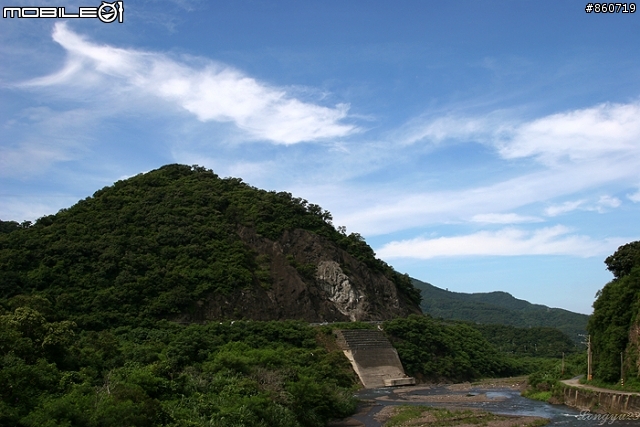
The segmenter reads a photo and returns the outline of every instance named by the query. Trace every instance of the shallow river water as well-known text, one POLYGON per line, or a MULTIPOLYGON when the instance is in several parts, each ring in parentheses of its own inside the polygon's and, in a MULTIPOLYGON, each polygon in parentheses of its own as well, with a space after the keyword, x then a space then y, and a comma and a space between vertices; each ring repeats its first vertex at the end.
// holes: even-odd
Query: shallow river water
POLYGON ((525 398, 520 395, 520 390, 507 388, 473 387, 460 390, 447 386, 435 386, 427 388, 418 387, 373 389, 363 390, 358 393, 357 397, 364 401, 375 401, 374 406, 368 413, 356 415, 352 418, 364 423, 365 427, 378 427, 382 425, 373 417, 386 405, 422 405, 455 408, 476 408, 503 415, 526 416, 536 416, 550 419, 548 426, 579 427, 586 427, 602 425, 627 426, 640 426, 640 413, 636 419, 619 420, 604 419, 602 415, 587 413, 562 405, 553 405, 525 398))

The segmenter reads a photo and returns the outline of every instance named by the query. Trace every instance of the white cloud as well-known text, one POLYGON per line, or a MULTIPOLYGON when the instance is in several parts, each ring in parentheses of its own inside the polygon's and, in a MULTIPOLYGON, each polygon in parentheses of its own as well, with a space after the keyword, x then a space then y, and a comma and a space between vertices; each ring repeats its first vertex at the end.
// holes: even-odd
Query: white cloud
POLYGON ((500 124, 499 120, 490 116, 484 117, 459 117, 451 114, 424 122, 424 119, 413 120, 403 127, 398 133, 397 137, 403 145, 409 145, 424 140, 437 143, 447 140, 484 140, 489 136, 505 126, 500 124))
POLYGON ((471 218, 471 222, 475 222, 489 224, 510 224, 523 223, 542 222, 543 220, 537 217, 531 216, 526 216, 520 215, 513 213, 501 214, 493 213, 488 214, 479 214, 475 215, 471 218))
MULTIPOLYGON (((466 221, 494 223, 523 223, 522 218, 505 216, 482 216, 488 213, 508 212, 538 203, 546 216, 555 216, 577 210, 604 212, 621 204, 617 198, 607 196, 598 200, 598 196, 589 193, 605 186, 636 184, 640 165, 640 103, 624 104, 603 104, 588 108, 569 111, 518 123, 509 112, 499 111, 480 118, 449 115, 422 123, 422 128, 414 120, 404 128, 398 140, 408 144, 423 139, 434 144, 447 140, 476 141, 495 148, 498 156, 506 161, 517 160, 514 164, 527 166, 525 174, 514 168, 505 170, 513 173, 512 177, 480 186, 469 181, 466 188, 445 190, 427 185, 413 186, 384 195, 377 193, 379 202, 360 203, 357 210, 333 214, 338 222, 359 230, 366 235, 381 235, 404 229, 439 223, 458 223, 466 221), (578 193, 582 200, 572 200, 559 204, 550 203, 559 198, 575 198, 578 193)), ((357 199, 362 197, 354 191, 348 198, 357 199)))
POLYGON ((608 212, 610 209, 619 207, 622 203, 618 198, 607 195, 599 196, 598 202, 587 204, 586 200, 568 201, 558 205, 554 205, 550 206, 545 209, 545 215, 548 216, 553 217, 570 212, 578 209, 586 211, 595 211, 601 213, 608 212))
POLYGON ((608 253, 627 240, 623 238, 607 239, 601 241, 595 240, 587 236, 569 235, 570 230, 566 227, 560 225, 531 231, 527 231, 515 228, 507 228, 497 231, 482 231, 468 235, 428 239, 423 237, 407 240, 390 242, 375 252, 383 259, 403 258, 428 259, 438 257, 469 256, 510 256, 533 255, 568 255, 584 257, 597 256, 608 253))
POLYGON ((301 142, 343 137, 358 131, 356 126, 341 122, 347 117, 348 105, 340 104, 332 108, 301 101, 289 95, 285 89, 270 86, 246 75, 228 66, 209 61, 200 66, 179 62, 161 54, 124 49, 92 43, 69 29, 64 23, 56 23, 52 38, 67 50, 68 56, 65 65, 59 72, 30 81, 25 86, 54 86, 63 85, 67 88, 90 89, 93 95, 98 91, 103 94, 129 92, 139 95, 156 97, 178 106, 191 113, 200 121, 231 122, 244 131, 253 139, 268 140, 278 144, 293 144, 301 142))
POLYGON ((620 206, 622 202, 618 198, 606 195, 600 197, 597 203, 595 210, 601 213, 606 212, 610 208, 616 208, 620 206))
POLYGON ((639 190, 632 194, 627 194, 627 198, 633 202, 636 203, 640 202, 640 188, 639 190))
POLYGON ((598 158, 604 155, 617 155, 640 150, 640 104, 601 104, 594 107, 555 114, 521 124, 515 128, 511 134, 500 139, 497 144, 500 154, 505 158, 536 157, 544 163, 553 164, 562 160, 578 161, 598 158))
MULTIPOLYGON (((438 223, 464 222, 478 212, 502 212, 509 211, 563 197, 613 182, 636 179, 639 164, 635 158, 630 157, 616 161, 610 161, 605 159, 523 175, 491 185, 445 191, 399 192, 395 190, 384 194, 377 188, 374 194, 357 188, 342 197, 353 201, 354 208, 349 212, 333 214, 337 223, 344 224, 353 229, 358 229, 363 235, 381 235, 400 230, 438 223), (363 200, 359 205, 355 200, 363 200)), ((563 204, 548 212, 559 214, 563 204)))
POLYGON ((584 204, 585 200, 579 200, 575 201, 568 201, 563 203, 559 205, 554 205, 550 206, 545 209, 545 215, 553 217, 566 213, 573 211, 577 209, 584 204))
POLYGON ((511 159, 532 157, 547 165, 554 165, 561 161, 577 162, 599 158, 605 155, 624 155, 631 152, 636 156, 640 148, 640 103, 618 104, 606 103, 592 107, 553 114, 529 121, 518 121, 504 111, 498 111, 479 117, 460 116, 452 114, 434 119, 413 120, 404 127, 401 140, 407 145, 424 139, 435 143, 450 139, 483 143, 494 146, 501 157, 511 159))

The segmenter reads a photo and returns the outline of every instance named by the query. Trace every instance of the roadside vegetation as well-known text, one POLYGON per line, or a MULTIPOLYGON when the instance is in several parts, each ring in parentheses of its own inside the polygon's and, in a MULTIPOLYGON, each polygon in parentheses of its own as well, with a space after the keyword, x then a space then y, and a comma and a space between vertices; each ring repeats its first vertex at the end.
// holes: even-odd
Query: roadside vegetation
POLYGON ((558 381, 582 375, 581 383, 612 390, 640 392, 640 380, 638 367, 640 344, 640 240, 622 246, 604 262, 615 278, 597 292, 593 315, 589 318, 588 329, 592 345, 593 379, 587 382, 587 351, 583 350, 569 357, 566 362, 563 375, 556 363, 545 366, 529 376, 529 389, 522 395, 540 400, 549 401, 561 401, 563 385, 558 381), (620 379, 624 378, 624 385, 620 379))
POLYGON ((525 397, 537 400, 553 403, 560 403, 563 399, 562 395, 564 386, 560 381, 582 375, 586 372, 587 366, 587 358, 585 352, 581 352, 572 354, 566 357, 563 364, 562 360, 552 359, 541 361, 537 369, 529 375, 527 380, 528 388, 521 394, 525 397))
POLYGON ((636 377, 632 377, 629 379, 625 379, 624 385, 619 381, 613 383, 595 379, 588 381, 584 379, 581 380, 581 383, 589 385, 596 387, 627 392, 640 392, 640 380, 636 377))

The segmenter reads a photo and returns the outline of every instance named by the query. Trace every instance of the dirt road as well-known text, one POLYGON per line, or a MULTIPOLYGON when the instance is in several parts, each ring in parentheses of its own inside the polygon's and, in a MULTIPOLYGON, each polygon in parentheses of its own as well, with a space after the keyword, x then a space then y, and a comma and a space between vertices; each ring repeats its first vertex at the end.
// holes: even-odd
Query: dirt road
POLYGON ((579 383, 580 377, 576 377, 568 380, 562 380, 561 382, 569 386, 591 390, 601 392, 613 393, 617 394, 626 395, 640 395, 640 393, 636 392, 627 392, 618 390, 601 388, 583 384, 579 383))

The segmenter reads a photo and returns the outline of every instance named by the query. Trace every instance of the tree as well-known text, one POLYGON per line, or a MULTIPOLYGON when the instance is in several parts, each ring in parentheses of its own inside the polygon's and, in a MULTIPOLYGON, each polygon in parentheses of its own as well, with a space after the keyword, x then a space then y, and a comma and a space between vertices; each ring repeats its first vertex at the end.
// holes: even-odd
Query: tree
POLYGON ((620 278, 630 273, 633 267, 640 266, 640 241, 635 241, 619 247, 617 251, 612 255, 606 258, 605 263, 607 265, 607 269, 613 273, 616 278, 620 278))

